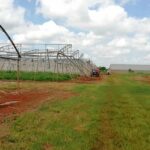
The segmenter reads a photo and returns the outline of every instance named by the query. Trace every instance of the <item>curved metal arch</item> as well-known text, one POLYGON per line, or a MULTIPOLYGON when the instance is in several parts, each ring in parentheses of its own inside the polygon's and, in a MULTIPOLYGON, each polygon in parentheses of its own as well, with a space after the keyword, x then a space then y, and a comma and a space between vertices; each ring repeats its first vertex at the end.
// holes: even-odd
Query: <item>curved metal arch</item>
POLYGON ((73 65, 77 67, 81 74, 82 72, 82 75, 86 75, 86 73, 82 70, 84 69, 82 69, 78 66, 79 65, 75 63, 71 58, 75 59, 74 56, 70 57, 65 54, 61 51, 60 50, 57 54, 57 61, 58 59, 58 58, 60 55, 66 57, 73 65))
POLYGON ((1 30, 2 30, 11 43, 16 51, 19 59, 21 58, 21 56, 19 52, 19 51, 11 38, 4 28, 0 25, 1 30))

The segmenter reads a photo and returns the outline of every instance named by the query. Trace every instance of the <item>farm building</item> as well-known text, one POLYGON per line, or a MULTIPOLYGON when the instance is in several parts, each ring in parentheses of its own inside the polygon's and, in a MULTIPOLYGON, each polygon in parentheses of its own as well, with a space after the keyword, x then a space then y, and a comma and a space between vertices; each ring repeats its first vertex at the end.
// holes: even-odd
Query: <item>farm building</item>
POLYGON ((111 72, 126 72, 130 71, 141 72, 150 72, 150 65, 146 65, 134 64, 111 64, 109 69, 110 69, 111 72))

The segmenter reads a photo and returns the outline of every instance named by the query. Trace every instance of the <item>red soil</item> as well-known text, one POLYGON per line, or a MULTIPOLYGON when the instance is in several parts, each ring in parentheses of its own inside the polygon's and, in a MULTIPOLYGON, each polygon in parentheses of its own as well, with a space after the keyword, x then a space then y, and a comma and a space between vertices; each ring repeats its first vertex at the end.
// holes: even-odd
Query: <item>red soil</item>
POLYGON ((100 81, 104 78, 104 76, 96 77, 91 77, 81 76, 76 79, 72 81, 74 82, 79 83, 96 83, 100 81))
POLYGON ((59 98, 60 99, 66 99, 73 95, 73 94, 67 91, 59 90, 57 91, 53 89, 46 90, 42 89, 44 90, 38 90, 32 91, 34 90, 22 91, 24 90, 10 92, 0 91, 0 122, 2 121, 4 117, 14 114, 20 114, 20 113, 35 107, 39 104, 43 102, 43 101, 55 99, 59 98), (16 103, 13 103, 9 105, 7 105, 7 102, 15 102, 16 100, 16 103), (6 106, 5 104, 6 102, 6 106))
POLYGON ((4 104, 5 102, 18 101, 18 103, 16 103, 8 105, 0 106, 0 121, 1 119, 1 118, 6 116, 10 114, 14 114, 19 113, 27 109, 33 102, 35 103, 41 101, 41 100, 46 98, 47 96, 48 98, 48 94, 47 92, 39 91, 18 91, 20 92, 14 91, 16 92, 10 92, 8 93, 4 92, 0 92, 0 104, 4 104))
POLYGON ((142 77, 141 76, 133 78, 138 81, 149 83, 150 83, 150 76, 144 76, 142 77))
MULTIPOLYGON (((63 100, 75 95, 76 94, 69 92, 71 91, 65 90, 67 86, 67 85, 60 83, 62 84, 57 83, 59 84, 55 87, 55 85, 51 87, 48 87, 46 83, 42 84, 37 82, 37 85, 34 84, 35 88, 31 87, 31 89, 26 90, 22 90, 22 89, 18 91, 17 90, 13 91, 7 90, 0 90, 0 122, 7 116, 12 115, 19 114, 22 112, 35 108, 40 104, 45 101, 50 100, 63 100)), ((80 77, 74 80, 68 82, 77 83, 98 83, 106 76, 103 76, 99 77, 80 77)))

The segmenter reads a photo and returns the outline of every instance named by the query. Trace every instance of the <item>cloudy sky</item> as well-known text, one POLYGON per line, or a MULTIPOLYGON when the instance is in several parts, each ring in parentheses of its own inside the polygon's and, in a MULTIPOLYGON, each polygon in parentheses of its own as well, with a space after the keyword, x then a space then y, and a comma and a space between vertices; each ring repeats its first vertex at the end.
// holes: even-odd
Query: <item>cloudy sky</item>
POLYGON ((98 65, 103 65, 108 66, 112 63, 127 63, 150 64, 150 0, 0 0, 0 24, 10 33, 16 43, 22 43, 69 43, 73 44, 73 49, 79 49, 82 53, 87 54, 84 56, 91 59, 98 65))

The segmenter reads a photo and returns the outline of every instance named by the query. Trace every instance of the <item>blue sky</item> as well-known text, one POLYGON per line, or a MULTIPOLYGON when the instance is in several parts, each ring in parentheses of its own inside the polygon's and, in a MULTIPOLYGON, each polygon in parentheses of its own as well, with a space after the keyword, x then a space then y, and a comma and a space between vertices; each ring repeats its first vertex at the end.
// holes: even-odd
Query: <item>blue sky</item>
MULTIPOLYGON (((132 2, 128 3, 123 6, 126 11, 127 11, 129 16, 134 17, 141 18, 146 17, 150 17, 150 0, 135 0, 132 2)), ((32 1, 26 0, 15 0, 16 5, 18 5, 23 7, 27 10, 26 15, 26 19, 31 21, 37 24, 39 24, 44 22, 48 19, 46 19, 41 15, 37 13, 36 12, 36 0, 30 0, 32 1)), ((99 7, 95 5, 96 6, 91 8, 93 9, 97 9, 99 7)), ((116 0, 117 3, 120 3, 120 0, 116 0)))
POLYGON ((124 6, 125 10, 127 11, 130 16, 140 18, 146 17, 150 17, 150 0, 137 0, 137 1, 133 3, 129 3, 124 6))
POLYGON ((93 59, 94 62, 99 65, 107 65, 107 66, 111 63, 134 63, 145 64, 149 63, 150 55, 150 0, 81 0, 54 0, 4 0, 6 1, 0 0, 0 17, 1 23, 5 28, 9 32, 13 38, 15 42, 20 43, 69 43, 73 44, 73 50, 79 49, 81 53, 85 53, 86 58, 93 59))
POLYGON ((25 16, 26 20, 30 20, 32 22, 36 24, 40 24, 46 21, 46 19, 41 15, 36 13, 36 1, 34 0, 31 1, 27 0, 16 0, 14 1, 16 5, 20 6, 25 8, 26 10, 25 16))

